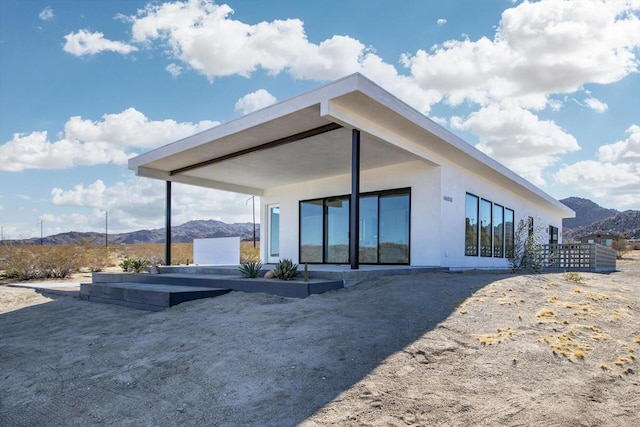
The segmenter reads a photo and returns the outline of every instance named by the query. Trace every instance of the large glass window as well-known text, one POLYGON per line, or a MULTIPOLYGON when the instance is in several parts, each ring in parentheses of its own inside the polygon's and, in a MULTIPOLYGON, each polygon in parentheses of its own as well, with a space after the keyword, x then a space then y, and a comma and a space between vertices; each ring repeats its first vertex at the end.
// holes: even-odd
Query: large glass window
POLYGON ((490 201, 482 199, 480 205, 480 250, 481 256, 488 257, 492 257, 492 205, 490 201))
POLYGON ((558 227, 557 227, 550 225, 549 228, 549 244, 558 244, 559 236, 558 227))
POLYGON ((465 255, 470 256, 478 256, 478 206, 479 198, 467 193, 466 196, 466 205, 465 210, 466 210, 465 243, 465 255))
POLYGON ((324 219, 323 210, 323 200, 314 200, 300 203, 300 263, 323 263, 323 223, 324 219))
POLYGON ((505 209, 505 256, 508 258, 512 258, 514 255, 514 211, 510 209, 505 209))
MULTIPOLYGON (((401 189, 362 194, 359 201, 360 214, 359 221, 359 262, 371 264, 410 264, 410 189, 401 189)), ((349 196, 341 196, 300 202, 300 263, 349 263, 349 196)))
POLYGON ((330 263, 349 263, 349 200, 346 196, 341 198, 326 199, 326 213, 325 217, 326 225, 325 229, 326 231, 325 262, 330 263))
POLYGON ((379 263, 402 264, 409 263, 409 239, 410 207, 409 198, 408 194, 389 194, 379 196, 379 263))
POLYGON ((378 195, 372 196, 362 196, 360 199, 359 244, 359 262, 364 263, 377 263, 378 259, 378 195))
POLYGON ((493 257, 504 257, 504 210, 503 206, 494 203, 493 210, 493 257))

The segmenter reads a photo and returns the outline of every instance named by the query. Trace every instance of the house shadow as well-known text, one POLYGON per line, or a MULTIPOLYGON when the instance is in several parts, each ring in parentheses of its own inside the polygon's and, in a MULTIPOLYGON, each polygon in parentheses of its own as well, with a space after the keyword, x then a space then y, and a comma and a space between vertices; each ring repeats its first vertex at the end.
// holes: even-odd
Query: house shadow
POLYGON ((215 298, 189 302, 155 313, 110 305, 91 303, 63 296, 46 294, 50 302, 0 314, 0 361, 9 375, 0 394, 0 401, 4 402, 0 418, 18 425, 39 424, 38 414, 51 414, 49 422, 88 424, 95 422, 97 414, 108 414, 108 421, 113 424, 138 423, 149 425, 244 425, 279 426, 298 425, 369 375, 390 356, 404 349, 449 317, 462 302, 488 284, 509 276, 495 273, 476 273, 452 274, 439 272, 405 276, 388 276, 368 280, 351 287, 301 299, 235 292, 215 298), (37 395, 30 396, 25 382, 42 384, 37 395), (40 408, 38 412, 25 411, 36 399, 40 408), (23 396, 20 401, 9 397, 23 396))

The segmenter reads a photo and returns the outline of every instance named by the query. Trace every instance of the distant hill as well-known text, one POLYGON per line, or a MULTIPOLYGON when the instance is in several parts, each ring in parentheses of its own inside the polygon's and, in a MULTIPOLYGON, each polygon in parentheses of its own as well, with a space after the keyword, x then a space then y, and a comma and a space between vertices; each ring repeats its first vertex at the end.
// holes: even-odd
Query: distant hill
POLYGON ((576 218, 563 220, 563 237, 564 241, 574 241, 582 236, 594 233, 616 234, 624 236, 628 239, 636 239, 640 238, 640 211, 636 210, 629 210, 622 212, 615 209, 609 209, 602 207, 588 199, 574 197, 570 197, 559 201, 572 209, 576 212, 576 218))
POLYGON ((561 202, 576 212, 576 218, 564 219, 563 222, 563 229, 566 228, 574 229, 594 223, 614 216, 620 212, 616 210, 604 208, 588 199, 574 197, 570 197, 565 199, 560 200, 561 202))
MULTIPOLYGON (((253 240, 253 223, 240 223, 228 224, 220 221, 210 220, 195 220, 172 228, 172 242, 191 242, 195 239, 200 238, 223 237, 233 237, 238 236, 243 240, 253 240)), ((127 233, 109 234, 108 238, 109 244, 161 243, 165 242, 165 231, 163 227, 159 229, 141 230, 127 233)), ((95 244, 101 244, 105 242, 105 237, 104 233, 89 232, 85 233, 72 231, 55 235, 44 237, 43 244, 70 244, 84 242, 95 244)), ((41 238, 33 238, 16 241, 8 241, 12 243, 39 244, 41 238)), ((260 226, 256 223, 256 238, 259 239, 260 226)))

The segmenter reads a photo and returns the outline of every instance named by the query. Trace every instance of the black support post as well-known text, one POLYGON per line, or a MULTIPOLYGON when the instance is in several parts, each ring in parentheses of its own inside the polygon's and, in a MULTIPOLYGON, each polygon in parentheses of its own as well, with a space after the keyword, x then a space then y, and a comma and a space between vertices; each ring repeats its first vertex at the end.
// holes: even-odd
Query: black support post
POLYGON ((171 265, 171 214, 172 210, 171 203, 171 181, 166 181, 166 201, 165 236, 165 265, 171 265))
POLYGON ((356 129, 352 129, 352 159, 351 182, 350 209, 349 236, 349 256, 351 269, 359 269, 359 210, 360 188, 360 131, 356 129))

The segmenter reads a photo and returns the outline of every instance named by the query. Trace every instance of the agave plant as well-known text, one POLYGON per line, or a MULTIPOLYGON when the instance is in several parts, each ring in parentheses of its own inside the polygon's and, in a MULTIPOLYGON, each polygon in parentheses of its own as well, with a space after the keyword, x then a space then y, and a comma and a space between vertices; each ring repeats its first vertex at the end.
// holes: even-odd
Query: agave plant
POLYGON ((277 263, 273 271, 274 275, 281 280, 290 280, 294 278, 297 273, 298 265, 293 263, 292 259, 283 259, 277 263))
POLYGON ((125 258, 119 265, 124 272, 129 272, 134 271, 132 272, 138 273, 142 272, 146 267, 150 265, 149 261, 145 259, 137 258, 125 258))
POLYGON ((243 277, 251 278, 255 278, 259 276, 261 270, 263 265, 260 261, 249 261, 240 265, 239 270, 243 277))

